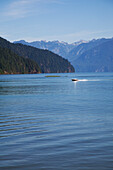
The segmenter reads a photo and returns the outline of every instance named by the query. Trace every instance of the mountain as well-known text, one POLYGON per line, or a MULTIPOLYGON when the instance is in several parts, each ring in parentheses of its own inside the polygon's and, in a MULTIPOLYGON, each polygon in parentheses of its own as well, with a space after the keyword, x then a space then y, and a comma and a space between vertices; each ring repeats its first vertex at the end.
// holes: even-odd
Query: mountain
POLYGON ((21 44, 17 44, 11 43, 8 41, 2 38, 0 38, 0 47, 10 49, 11 51, 19 56, 21 56, 25 58, 30 59, 34 61, 38 64, 40 68, 42 73, 53 73, 58 72, 56 73, 63 72, 74 72, 74 70, 73 66, 68 62, 69 61, 56 54, 54 54, 54 53, 47 50, 44 50, 29 46, 21 44))
POLYGON ((68 59, 68 55, 67 54, 73 49, 77 46, 84 42, 84 43, 87 41, 80 40, 82 41, 71 43, 73 44, 66 43, 68 42, 65 42, 61 41, 63 42, 55 41, 42 41, 26 42, 25 40, 21 40, 19 41, 14 41, 15 45, 16 43, 20 43, 24 45, 27 45, 42 49, 46 49, 53 52, 54 53, 55 53, 61 56, 66 59, 68 59))
POLYGON ((29 59, 26 59, 20 56, 19 56, 11 51, 12 50, 5 48, 1 48, 0 46, 0 74, 21 74, 36 73, 40 73, 41 71, 38 65, 38 64, 33 61, 29 59))
POLYGON ((77 59, 73 60, 73 64, 76 69, 75 71, 80 72, 112 72, 113 70, 113 39, 109 39, 111 40, 105 40, 104 42, 97 45, 92 48, 88 49, 90 50, 85 50, 77 59))
POLYGON ((83 53, 101 44, 105 42, 109 41, 109 39, 101 38, 103 39, 98 39, 96 40, 94 39, 86 43, 85 41, 85 44, 82 40, 83 43, 78 44, 77 46, 70 51, 67 55, 67 57, 71 63, 75 63, 73 62, 83 54, 81 53, 83 53))
POLYGON ((97 72, 97 71, 100 72, 112 71, 113 66, 112 64, 113 48, 112 44, 113 38, 109 39, 102 38, 100 39, 94 39, 90 41, 81 41, 70 44, 64 42, 54 41, 50 42, 42 41, 38 41, 29 43, 22 40, 22 41, 19 42, 22 43, 29 44, 29 45, 41 48, 46 48, 50 50, 56 52, 54 53, 60 54, 65 58, 69 60, 70 62, 74 67, 77 72, 85 72, 83 71, 90 72, 92 71, 97 72))

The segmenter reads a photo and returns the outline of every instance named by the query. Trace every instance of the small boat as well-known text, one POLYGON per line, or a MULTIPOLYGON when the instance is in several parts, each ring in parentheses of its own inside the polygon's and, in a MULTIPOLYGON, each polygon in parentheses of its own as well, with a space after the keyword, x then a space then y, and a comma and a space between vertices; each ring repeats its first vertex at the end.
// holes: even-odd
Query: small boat
POLYGON ((78 81, 78 79, 72 79, 72 81, 78 81))

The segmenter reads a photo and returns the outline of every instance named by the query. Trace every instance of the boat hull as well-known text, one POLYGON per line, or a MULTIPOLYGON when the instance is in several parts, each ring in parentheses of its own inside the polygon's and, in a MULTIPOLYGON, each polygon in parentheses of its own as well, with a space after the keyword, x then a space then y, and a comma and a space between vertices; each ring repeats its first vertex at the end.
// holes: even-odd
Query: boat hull
POLYGON ((78 79, 72 79, 72 81, 78 81, 78 79))

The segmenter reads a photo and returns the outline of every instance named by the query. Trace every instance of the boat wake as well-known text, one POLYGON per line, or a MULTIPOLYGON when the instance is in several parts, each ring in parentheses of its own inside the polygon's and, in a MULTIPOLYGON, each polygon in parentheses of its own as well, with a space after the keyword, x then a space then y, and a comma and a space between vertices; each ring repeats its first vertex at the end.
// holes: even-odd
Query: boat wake
POLYGON ((92 81, 113 81, 113 79, 72 79, 72 81, 79 82, 92 81))
MULTIPOLYGON (((77 79, 77 81, 74 82, 85 82, 85 81, 103 81, 103 80, 100 79, 77 79)), ((106 81, 104 80, 104 81, 106 81)))
POLYGON ((80 81, 90 81, 87 79, 79 79, 81 80, 77 80, 80 81))

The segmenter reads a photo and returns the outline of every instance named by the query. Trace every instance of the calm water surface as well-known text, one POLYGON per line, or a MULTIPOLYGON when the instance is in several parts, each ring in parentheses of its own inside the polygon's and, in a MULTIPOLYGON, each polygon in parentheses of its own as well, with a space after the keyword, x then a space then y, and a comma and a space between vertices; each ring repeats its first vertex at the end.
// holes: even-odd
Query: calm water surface
POLYGON ((57 74, 61 77, 44 77, 49 74, 29 75, 1 75, 0 78, 0 169, 9 169, 34 170, 34 169, 49 170, 109 170, 113 169, 113 73, 72 73, 68 74, 57 74), (81 81, 75 82, 71 81, 72 78, 77 78, 81 81))

